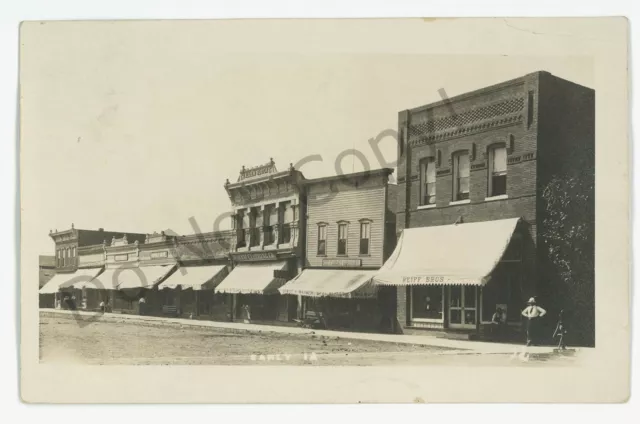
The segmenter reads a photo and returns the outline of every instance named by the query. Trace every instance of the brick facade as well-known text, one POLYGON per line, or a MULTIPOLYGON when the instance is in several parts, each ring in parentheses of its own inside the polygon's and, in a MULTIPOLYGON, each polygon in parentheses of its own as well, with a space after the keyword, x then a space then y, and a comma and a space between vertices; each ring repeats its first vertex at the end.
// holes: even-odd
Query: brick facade
MULTIPOLYGON (((399 113, 398 182, 398 205, 396 230, 398 234, 405 228, 446 225, 461 221, 465 223, 518 217, 523 220, 530 236, 523 248, 523 270, 527 295, 553 296, 553 289, 539 282, 538 270, 546 261, 546 250, 541 247, 538 231, 544 217, 544 207, 540 192, 551 178, 576 169, 585 169, 587 177, 593 179, 594 113, 594 94, 592 90, 558 78, 546 72, 537 72, 526 76, 468 93, 443 101, 399 113), (500 144, 507 148, 507 195, 489 199, 488 186, 489 173, 488 154, 489 148, 500 144), (453 206, 453 178, 452 155, 461 151, 468 151, 470 160, 469 200, 453 206), (426 158, 433 158, 436 164, 436 205, 420 206, 420 163, 426 158)), ((407 289, 397 288, 397 315, 399 323, 404 326, 407 321, 407 289)), ((587 222, 593 224, 591 211, 586 211, 587 222)))

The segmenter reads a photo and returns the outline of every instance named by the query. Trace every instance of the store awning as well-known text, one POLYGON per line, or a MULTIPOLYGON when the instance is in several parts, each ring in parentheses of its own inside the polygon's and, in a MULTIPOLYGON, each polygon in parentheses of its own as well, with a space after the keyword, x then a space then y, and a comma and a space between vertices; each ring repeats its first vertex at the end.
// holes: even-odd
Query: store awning
POLYGON ((107 269, 101 274, 90 282, 84 285, 85 288, 115 290, 143 288, 150 288, 159 282, 163 280, 165 276, 174 269, 175 265, 166 265, 164 266, 152 266, 129 268, 123 268, 107 269))
POLYGON ((519 220, 519 218, 471 223, 405 229, 399 239, 396 248, 388 260, 374 277, 374 284, 379 285, 401 286, 412 285, 483 285, 487 283, 492 272, 501 259, 514 233, 519 220))
POLYGON ((196 290, 211 289, 227 275, 227 269, 226 265, 212 265, 210 266, 192 266, 180 267, 163 282, 158 287, 158 289, 176 289, 179 285, 183 289, 191 289, 196 290))
POLYGON ((276 262, 265 262, 243 263, 238 264, 220 284, 215 288, 215 292, 221 293, 242 294, 270 294, 277 293, 277 289, 288 280, 276 277, 274 272, 284 270, 287 266, 286 261, 278 261, 276 262))
POLYGON ((40 289, 39 293, 44 294, 50 294, 58 292, 60 289, 69 288, 73 286, 85 284, 89 282, 99 275, 103 268, 92 268, 88 269, 79 269, 73 273, 57 274, 40 289))
POLYGON ((281 294, 300 295, 314 297, 366 298, 371 298, 376 296, 376 287, 370 282, 377 271, 359 270, 312 269, 307 269, 294 279, 287 283, 279 289, 281 294))

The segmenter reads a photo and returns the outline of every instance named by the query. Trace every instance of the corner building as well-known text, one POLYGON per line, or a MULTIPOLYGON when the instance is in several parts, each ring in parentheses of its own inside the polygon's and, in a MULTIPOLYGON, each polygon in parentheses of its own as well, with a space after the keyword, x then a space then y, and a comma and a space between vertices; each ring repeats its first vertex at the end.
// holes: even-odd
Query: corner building
MULTIPOLYGON (((548 217, 543 192, 551 179, 579 173, 594 186, 594 91, 544 72, 536 73, 399 113, 397 234, 399 238, 396 250, 385 264, 376 279, 377 285, 396 287, 398 323, 404 332, 431 329, 463 333, 475 338, 485 336, 494 312, 501 307, 511 333, 517 334, 521 323, 520 313, 530 295, 547 304, 561 304, 562 299, 555 299, 558 280, 551 269, 548 253, 541 236, 548 217)), ((582 193, 590 199, 589 207, 578 216, 593 232, 594 226, 593 191, 582 193)))

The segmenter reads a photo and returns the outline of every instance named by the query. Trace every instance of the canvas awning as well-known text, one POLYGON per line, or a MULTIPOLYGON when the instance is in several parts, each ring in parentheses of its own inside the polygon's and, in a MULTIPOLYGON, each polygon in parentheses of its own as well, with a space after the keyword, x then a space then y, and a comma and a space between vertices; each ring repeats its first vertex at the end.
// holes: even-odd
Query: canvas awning
POLYGON ((40 289, 39 293, 44 294, 50 294, 58 292, 61 289, 73 287, 88 283, 101 273, 103 268, 92 268, 88 269, 78 269, 75 273, 56 274, 40 289))
POLYGON ((405 229, 399 239, 395 250, 374 278, 374 284, 379 285, 402 286, 411 285, 483 285, 487 283, 494 269, 501 259, 516 229, 519 218, 481 222, 405 229))
POLYGON ((287 265, 286 261, 277 261, 275 262, 264 262, 242 263, 238 264, 220 284, 215 288, 215 292, 220 293, 228 293, 235 294, 239 293, 246 294, 270 294, 277 293, 277 289, 285 283, 286 279, 275 277, 275 271, 281 271, 285 269, 287 265))
POLYGON ((305 269, 302 273, 279 289, 281 294, 300 295, 314 297, 366 298, 371 298, 376 296, 376 287, 370 282, 377 271, 363 270, 308 269, 305 269))
POLYGON ((102 289, 115 290, 143 288, 150 288, 159 282, 174 269, 175 265, 166 265, 164 266, 152 266, 129 268, 124 268, 106 269, 102 274, 95 278, 90 282, 84 285, 85 288, 102 289))
POLYGON ((158 289, 176 289, 179 285, 183 289, 203 290, 207 288, 211 289, 227 275, 227 269, 226 265, 211 265, 209 266, 192 266, 180 267, 163 282, 158 287, 158 289))

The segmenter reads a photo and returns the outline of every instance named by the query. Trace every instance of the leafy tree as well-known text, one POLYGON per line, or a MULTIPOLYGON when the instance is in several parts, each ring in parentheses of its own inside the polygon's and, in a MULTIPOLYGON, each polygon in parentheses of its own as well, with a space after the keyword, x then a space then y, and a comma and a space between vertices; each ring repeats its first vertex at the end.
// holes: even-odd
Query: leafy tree
POLYGON ((593 173, 585 173, 579 174, 556 176, 544 187, 542 195, 544 202, 544 216, 540 235, 547 251, 552 279, 550 283, 554 297, 553 302, 557 309, 563 309, 570 320, 569 333, 575 344, 595 345, 595 335, 594 238, 595 229, 594 216, 594 182, 593 173))

